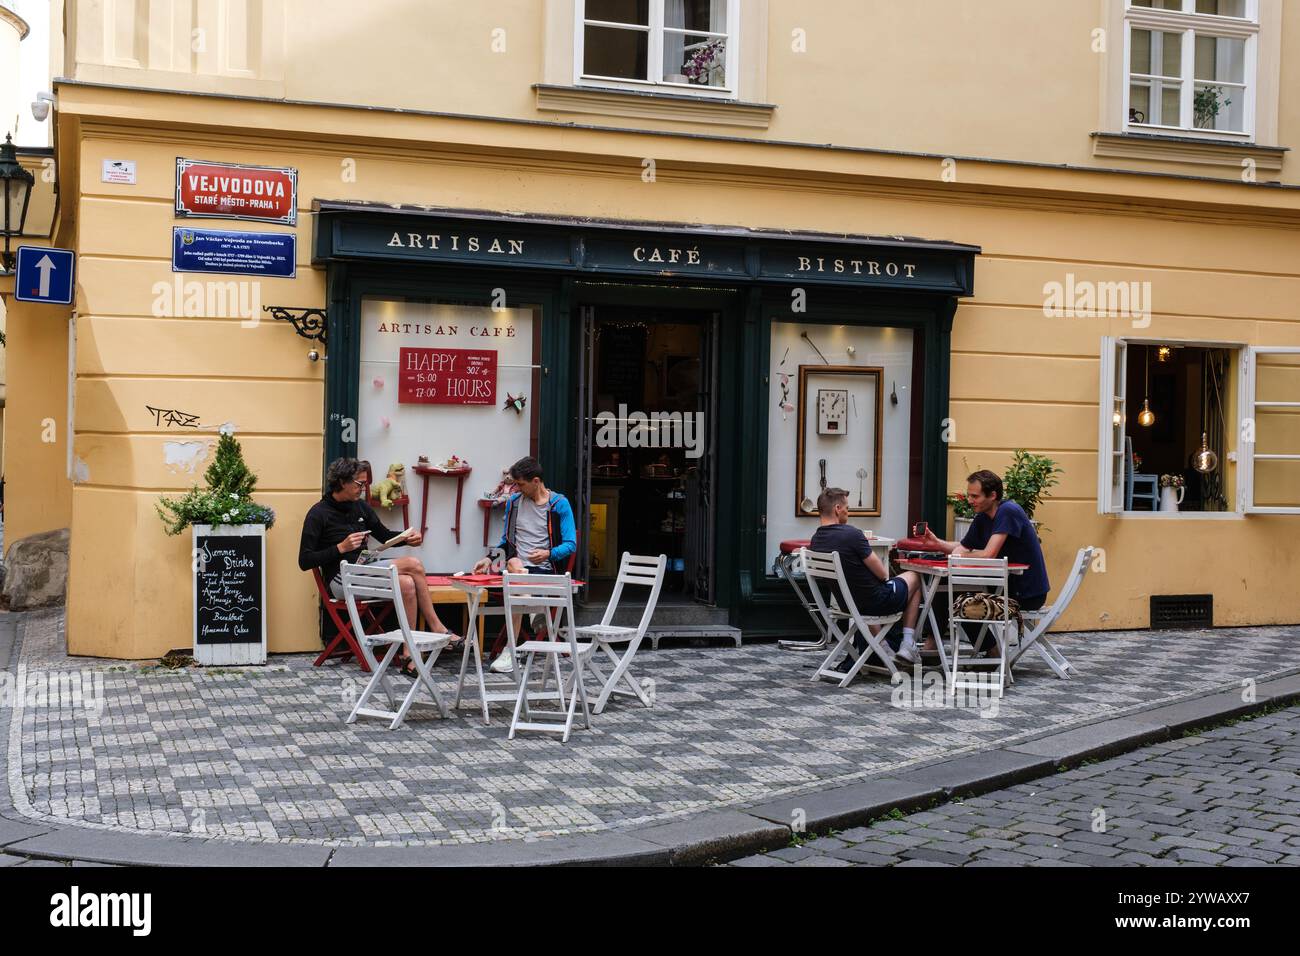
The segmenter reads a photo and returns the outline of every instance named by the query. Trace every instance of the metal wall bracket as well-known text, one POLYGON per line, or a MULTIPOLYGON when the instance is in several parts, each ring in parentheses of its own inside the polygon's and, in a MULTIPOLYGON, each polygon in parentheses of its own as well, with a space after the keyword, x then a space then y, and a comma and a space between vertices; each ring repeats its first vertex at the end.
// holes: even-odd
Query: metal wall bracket
POLYGON ((302 337, 310 340, 315 339, 326 345, 326 311, 322 308, 297 309, 277 306, 264 306, 262 311, 271 313, 275 320, 286 320, 292 323, 295 330, 302 337))

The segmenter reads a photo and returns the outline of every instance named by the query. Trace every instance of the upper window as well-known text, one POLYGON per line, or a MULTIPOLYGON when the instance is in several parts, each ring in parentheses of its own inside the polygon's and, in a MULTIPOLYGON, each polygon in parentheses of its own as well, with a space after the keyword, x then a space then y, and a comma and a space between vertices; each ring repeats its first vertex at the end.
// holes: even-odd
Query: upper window
POLYGON ((1171 132, 1229 139, 1253 138, 1257 45, 1259 31, 1258 0, 1129 0, 1125 15, 1128 73, 1125 129, 1137 132, 1171 132))
POLYGON ((657 87, 676 92, 734 97, 735 89, 739 0, 576 0, 577 24, 575 43, 576 81, 583 84, 635 88, 657 87))

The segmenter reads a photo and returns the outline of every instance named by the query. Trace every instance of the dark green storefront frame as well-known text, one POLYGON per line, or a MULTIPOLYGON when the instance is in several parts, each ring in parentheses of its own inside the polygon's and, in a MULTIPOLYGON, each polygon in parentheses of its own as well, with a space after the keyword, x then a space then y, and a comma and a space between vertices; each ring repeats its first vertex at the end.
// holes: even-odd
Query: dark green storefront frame
MULTIPOLYGON (((587 304, 699 309, 721 312, 718 423, 736 422, 739 427, 720 429, 717 445, 716 600, 729 610, 730 622, 752 636, 795 633, 809 626, 786 584, 772 576, 764 526, 767 500, 766 482, 742 477, 767 475, 768 414, 772 411, 768 375, 771 326, 773 321, 908 328, 923 339, 925 361, 921 439, 921 516, 937 528, 946 524, 947 454, 942 435, 947 416, 952 322, 959 298, 943 291, 902 291, 816 280, 806 282, 732 275, 723 280, 695 274, 654 276, 602 262, 586 269, 502 268, 486 260, 416 264, 340 249, 331 239, 338 221, 350 211, 338 210, 318 219, 315 260, 328 268, 325 462, 357 451, 345 428, 357 420, 360 378, 360 310, 363 297, 408 297, 489 305, 496 290, 506 290, 508 305, 541 308, 540 393, 534 399, 541 411, 537 451, 559 489, 571 491, 577 482, 579 307, 587 304), (798 285, 807 295, 806 311, 793 312, 791 291, 798 285)), ((963 259, 956 272, 965 279, 959 294, 969 295, 974 248, 946 246, 963 259)), ((395 230, 410 222, 429 229, 427 218, 403 220, 394 212, 395 230)), ((580 263, 583 237, 569 240, 580 263)), ((631 242, 644 239, 640 231, 627 233, 631 242)), ((373 209, 354 213, 373 221, 373 209)), ((673 236, 668 229, 656 229, 656 236, 673 236)), ((456 219, 458 226, 480 221, 456 219)), ((747 265, 757 258, 747 250, 747 265)))

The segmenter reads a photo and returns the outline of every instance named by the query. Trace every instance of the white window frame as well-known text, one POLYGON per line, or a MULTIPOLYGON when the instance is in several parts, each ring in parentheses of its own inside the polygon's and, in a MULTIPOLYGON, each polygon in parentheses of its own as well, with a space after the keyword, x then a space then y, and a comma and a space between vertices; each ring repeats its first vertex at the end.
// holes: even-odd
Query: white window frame
POLYGON ((1240 367, 1239 422, 1239 440, 1238 509, 1248 514, 1300 514, 1300 507, 1272 506, 1256 505, 1254 499, 1254 473, 1256 460, 1285 460, 1300 461, 1300 454, 1257 454, 1255 450, 1254 429, 1257 408, 1300 408, 1300 402, 1273 401, 1261 402, 1256 398, 1257 359, 1260 355, 1281 354, 1300 354, 1300 347, 1260 346, 1243 348, 1240 367), (1245 440, 1248 434, 1252 440, 1245 440))
MULTIPOLYGON (((1300 402, 1256 402, 1254 392, 1256 356, 1260 354, 1300 353, 1300 347, 1250 346, 1241 342, 1124 336, 1116 337, 1107 336, 1101 338, 1099 408, 1098 478, 1098 513, 1126 519, 1159 520, 1213 520, 1238 519, 1253 513, 1282 514, 1300 514, 1300 507, 1255 506, 1253 499, 1254 443, 1245 441, 1244 419, 1253 418, 1255 407, 1300 407, 1300 402), (1237 427, 1234 447, 1225 448, 1221 467, 1230 467, 1230 462, 1237 463, 1237 484, 1234 510, 1219 512, 1153 512, 1124 510, 1123 477, 1117 486, 1114 481, 1114 457, 1124 455, 1124 440, 1127 434, 1127 419, 1122 410, 1117 441, 1113 419, 1114 411, 1127 408, 1127 346, 1132 345, 1153 346, 1163 344, 1230 350, 1238 352, 1239 370, 1237 427), (1116 378, 1117 364, 1121 375, 1116 378)), ((1264 455, 1264 459, 1300 460, 1300 455, 1264 455)))
POLYGON ((727 83, 721 87, 712 87, 689 83, 671 83, 663 78, 664 0, 649 0, 649 25, 641 26, 586 19, 586 0, 575 0, 574 47, 574 85, 581 86, 631 90, 645 92, 664 92, 723 99, 736 99, 738 94, 741 11, 740 0, 727 0, 727 29, 725 33, 713 33, 709 31, 689 31, 694 35, 725 36, 727 41, 724 69, 727 83), (586 74, 584 70, 585 50, 585 28, 588 24, 649 33, 647 56, 649 76, 644 80, 586 74))
MULTIPOLYGON (((1182 0, 1182 9, 1177 11, 1134 6, 1131 0, 1124 0, 1122 119, 1124 132, 1175 135, 1227 142, 1254 142, 1256 130, 1256 103, 1259 83, 1258 72, 1258 50, 1260 27, 1259 0, 1245 0, 1245 16, 1241 18, 1195 13, 1195 0, 1182 0), (1196 35, 1245 40, 1242 93, 1243 131, 1235 131, 1202 129, 1194 126, 1132 121, 1130 117, 1132 74, 1131 68, 1132 34, 1134 29, 1153 30, 1152 60, 1156 63, 1157 45, 1154 41, 1159 33, 1177 33, 1181 35, 1181 115, 1186 117, 1189 124, 1194 124, 1195 68, 1195 39, 1196 35)), ((1238 85, 1224 81, 1215 85, 1238 89, 1238 85)))

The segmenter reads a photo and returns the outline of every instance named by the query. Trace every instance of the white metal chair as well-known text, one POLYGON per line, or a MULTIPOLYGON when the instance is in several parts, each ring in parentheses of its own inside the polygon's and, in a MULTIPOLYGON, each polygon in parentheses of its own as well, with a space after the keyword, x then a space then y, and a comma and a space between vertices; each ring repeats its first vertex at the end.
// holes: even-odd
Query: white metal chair
POLYGON ((569 739, 579 700, 581 702, 584 727, 590 729, 590 708, 583 675, 595 643, 579 643, 574 625, 572 598, 572 579, 570 575, 511 574, 503 574, 503 602, 510 642, 525 658, 508 738, 512 740, 518 730, 532 730, 562 734, 564 743, 569 739), (529 687, 534 660, 537 655, 543 655, 543 675, 550 666, 557 681, 560 709, 556 711, 537 710, 529 705, 529 687), (517 645, 514 622, 519 615, 539 611, 543 613, 548 639, 527 641, 517 645), (567 657, 572 666, 572 679, 567 687, 562 676, 560 660, 567 657))
POLYGON ((343 562, 340 567, 344 597, 358 643, 373 674, 345 721, 350 724, 360 716, 380 717, 391 720, 390 729, 400 727, 412 705, 426 705, 430 702, 415 699, 421 685, 427 689, 443 718, 450 715, 433 683, 431 668, 439 654, 449 641, 449 635, 411 630, 399 586, 397 569, 391 565, 365 566, 343 562), (357 599, 392 600, 399 629, 380 633, 366 634, 362 628, 357 599), (417 673, 400 707, 396 703, 388 667, 404 644, 417 673), (382 686, 393 709, 383 710, 366 706, 372 696, 382 686), (378 647, 388 647, 383 658, 377 661, 373 650, 378 647))
POLYGON ((586 666, 601 683, 601 689, 592 711, 598 715, 602 713, 611 695, 636 696, 646 708, 651 706, 651 699, 638 684, 628 668, 647 630, 656 607, 666 569, 667 559, 663 554, 656 557, 636 556, 624 551, 612 594, 600 624, 577 627, 577 637, 589 640, 615 666, 607 676, 599 665, 595 651, 586 658, 586 666), (636 627, 612 625, 625 586, 649 587, 646 606, 636 627), (621 655, 615 651, 614 645, 625 646, 621 655), (623 682, 628 689, 618 686, 623 682))
POLYGON ((1010 678, 1007 649, 1010 629, 1018 627, 1018 623, 1011 619, 1009 611, 1009 563, 1007 558, 948 557, 947 593, 950 611, 949 629, 952 642, 951 669, 949 673, 948 696, 954 698, 958 688, 987 692, 995 687, 997 696, 1001 697, 1010 678), (957 591, 991 589, 991 595, 1002 599, 1003 616, 991 618, 968 618, 951 613, 957 591), (960 640, 966 624, 979 625, 979 631, 973 642, 974 647, 980 646, 985 636, 991 634, 997 646, 997 659, 986 657, 972 659, 977 666, 968 671, 969 677, 964 676, 960 669, 960 640), (987 668, 996 663, 997 681, 995 686, 987 668))
POLYGON ((1068 679, 1075 670, 1061 652, 1046 638, 1046 633, 1067 609, 1080 587, 1083 579, 1090 569, 1096 550, 1093 546, 1087 546, 1079 549, 1064 587, 1060 590, 1054 603, 1041 609, 1032 611, 1021 610, 1021 617, 1025 625, 1025 633, 1012 649, 1008 663, 1009 668, 1013 668, 1022 655, 1033 647, 1060 679, 1068 679))
POLYGON ((898 672, 893 651, 882 637, 890 627, 901 618, 901 614, 878 616, 865 616, 860 613, 845 580, 840 553, 821 553, 802 548, 800 552, 800 563, 808 586, 827 632, 835 642, 833 648, 817 669, 811 680, 834 679, 840 687, 847 687, 863 668, 892 675, 898 672), (847 655, 854 661, 847 671, 839 671, 835 666, 847 655), (861 634, 868 648, 860 651, 853 642, 854 634, 861 634), (882 664, 872 666, 867 663, 873 652, 882 664), (841 611, 838 600, 843 600, 845 608, 841 611), (823 586, 835 585, 824 593, 823 586))

